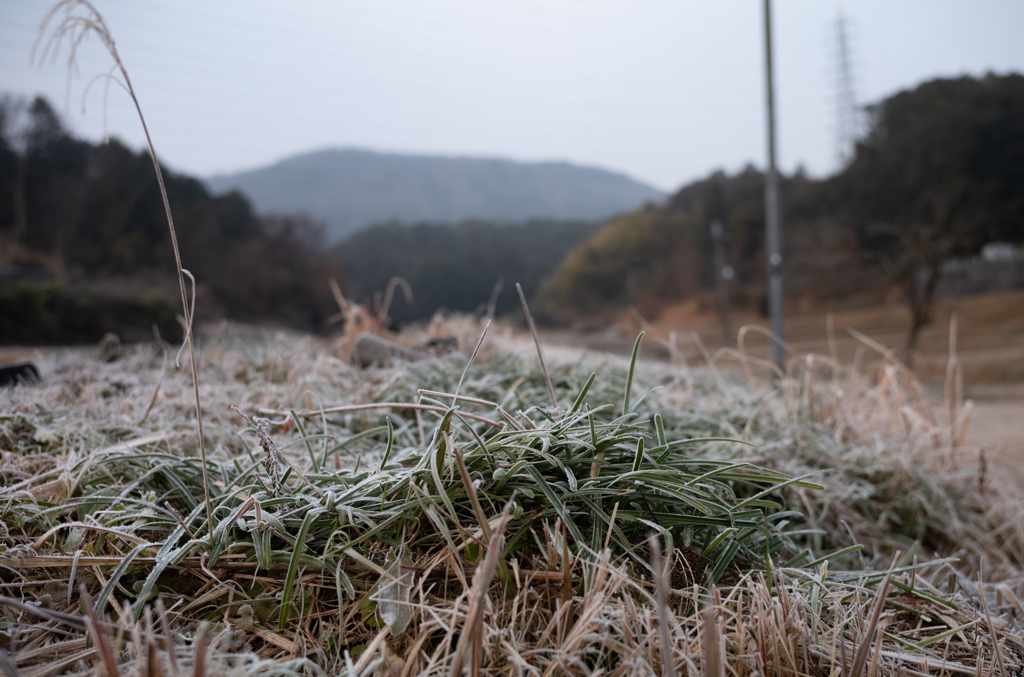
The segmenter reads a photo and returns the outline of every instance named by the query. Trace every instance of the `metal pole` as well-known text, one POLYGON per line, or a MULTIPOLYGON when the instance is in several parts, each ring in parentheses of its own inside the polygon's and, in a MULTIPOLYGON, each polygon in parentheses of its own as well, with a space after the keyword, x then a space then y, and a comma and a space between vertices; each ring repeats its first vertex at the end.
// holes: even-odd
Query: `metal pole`
POLYGON ((725 232, 721 221, 716 220, 711 223, 710 230, 713 247, 713 257, 715 273, 717 304, 722 329, 723 345, 731 345, 731 331, 729 319, 729 302, 727 284, 732 278, 733 270, 726 265, 724 247, 725 232))
POLYGON ((782 258, 781 235, 782 222, 775 148, 775 123, 772 50, 771 10, 770 0, 764 0, 765 51, 768 159, 765 194, 766 224, 766 249, 768 265, 768 297, 772 331, 778 339, 771 341, 772 349, 772 360, 781 367, 785 358, 783 348, 779 341, 784 340, 782 258))

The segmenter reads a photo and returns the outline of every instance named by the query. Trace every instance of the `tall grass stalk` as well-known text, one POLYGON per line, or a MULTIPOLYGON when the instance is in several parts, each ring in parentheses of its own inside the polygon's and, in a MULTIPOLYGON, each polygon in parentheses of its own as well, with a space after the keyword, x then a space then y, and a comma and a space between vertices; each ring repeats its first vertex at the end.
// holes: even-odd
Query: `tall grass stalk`
POLYGON ((40 26, 39 37, 33 50, 33 61, 35 56, 35 50, 46 35, 53 21, 63 15, 43 44, 39 58, 40 64, 50 57, 56 59, 62 43, 67 42, 68 50, 67 68, 69 81, 72 73, 76 68, 78 48, 89 35, 96 35, 115 62, 111 72, 104 77, 119 83, 130 96, 139 117, 151 156, 165 211, 176 265, 185 323, 185 340, 188 345, 201 459, 209 535, 212 545, 214 525, 207 470, 207 462, 196 358, 193 335, 195 282, 190 273, 183 268, 172 213, 157 154, 139 101, 126 68, 117 49, 113 36, 100 12, 87 0, 61 0, 45 16, 40 26), (186 273, 193 282, 193 306, 189 304, 185 280, 186 273), (123 81, 116 81, 115 71, 121 74, 123 81))
POLYGON ((666 548, 666 557, 663 558, 660 540, 656 535, 651 535, 648 540, 651 557, 651 564, 655 589, 655 600, 657 605, 658 615, 659 643, 662 666, 661 677, 675 677, 675 673, 672 635, 670 619, 673 615, 668 605, 670 591, 668 565, 670 565, 673 555, 670 547, 666 548))
POLYGON ((557 408, 557 400, 551 382, 550 376, 545 362, 538 332, 530 311, 523 291, 521 286, 518 282, 516 286, 527 322, 534 340, 541 369, 544 375, 546 385, 552 402, 552 406, 557 408))

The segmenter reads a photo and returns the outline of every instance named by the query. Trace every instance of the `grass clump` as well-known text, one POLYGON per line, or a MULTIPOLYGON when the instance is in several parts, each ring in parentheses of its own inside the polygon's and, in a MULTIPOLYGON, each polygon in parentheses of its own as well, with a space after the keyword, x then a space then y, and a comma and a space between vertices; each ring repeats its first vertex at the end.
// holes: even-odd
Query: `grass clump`
POLYGON ((838 482, 850 469, 806 478, 828 423, 785 414, 785 397, 774 403, 706 372, 685 372, 651 364, 611 362, 549 360, 552 403, 545 374, 527 360, 500 350, 467 369, 463 354, 387 370, 355 371, 306 338, 239 342, 222 333, 201 350, 207 441, 213 524, 207 524, 201 463, 189 413, 189 374, 162 374, 161 348, 139 346, 111 365, 69 354, 46 366, 46 385, 4 392, 2 519, 7 527, 2 573, 14 656, 22 670, 37 669, 43 657, 102 662, 95 638, 108 642, 122 675, 154 659, 178 670, 272 674, 449 674, 456 663, 492 674, 659 672, 669 654, 679 673, 702 666, 703 636, 718 633, 722 663, 738 674, 829 674, 864 645, 880 655, 873 673, 917 670, 944 652, 966 670, 992 671, 991 628, 1011 665, 1021 664, 1011 613, 1017 583, 985 588, 997 612, 991 625, 978 620, 977 589, 957 562, 935 558, 923 547, 902 556, 884 593, 884 570, 843 570, 891 560, 896 543, 874 536, 862 561, 845 531, 829 533, 830 519, 856 519, 864 504, 840 500, 838 482), (652 567, 651 533, 668 553, 663 565, 652 567), (96 648, 67 644, 92 635, 96 648), (873 628, 872 611, 880 598, 886 602, 873 628), (826 501, 837 507, 839 518, 822 512, 826 501))

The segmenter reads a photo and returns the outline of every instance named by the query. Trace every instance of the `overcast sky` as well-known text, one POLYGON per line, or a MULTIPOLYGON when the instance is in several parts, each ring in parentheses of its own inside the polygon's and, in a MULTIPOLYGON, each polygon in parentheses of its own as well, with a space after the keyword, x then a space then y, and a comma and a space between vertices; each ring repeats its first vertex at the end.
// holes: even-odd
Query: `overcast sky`
MULTIPOLYGON (((159 156, 176 170, 202 175, 255 167, 298 152, 334 145, 406 152, 507 157, 526 160, 564 160, 618 170, 663 189, 673 189, 718 167, 733 171, 748 162, 763 166, 765 151, 762 3, 756 0, 294 0, 94 0, 110 26, 146 113, 159 156)), ((835 23, 841 8, 851 25, 857 99, 867 103, 931 77, 1024 70, 1024 3, 1019 0, 856 0, 777 0, 774 4, 780 163, 787 172, 801 164, 818 176, 835 168, 835 23)), ((29 53, 49 1, 1 0, 0 5, 0 90, 28 96, 42 92, 64 111, 66 74, 63 62, 30 68, 29 53)), ((102 88, 94 88, 82 114, 82 90, 91 77, 111 64, 95 39, 85 48, 66 114, 68 125, 85 138, 101 139, 103 127, 102 88)), ((142 131, 126 96, 112 88, 106 121, 111 134, 141 148, 142 131)))

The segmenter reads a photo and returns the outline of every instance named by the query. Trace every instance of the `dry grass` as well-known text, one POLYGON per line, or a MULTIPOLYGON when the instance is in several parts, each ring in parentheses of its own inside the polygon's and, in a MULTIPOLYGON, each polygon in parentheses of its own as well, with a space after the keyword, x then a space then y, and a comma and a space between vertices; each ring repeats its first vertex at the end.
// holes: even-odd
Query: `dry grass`
MULTIPOLYGON (((714 372, 638 362, 633 378, 631 417, 621 415, 630 364, 602 357, 554 360, 549 371, 559 410, 552 410, 543 372, 494 344, 465 375, 458 414, 450 413, 451 400, 420 391, 453 393, 468 361, 462 355, 384 370, 356 371, 312 339, 236 340, 228 327, 199 352, 216 537, 208 540, 188 372, 164 369, 163 346, 138 346, 112 365, 67 352, 45 366, 46 384, 0 394, 4 540, 3 579, 10 658, 26 676, 104 670, 109 674, 192 674, 200 656, 208 674, 451 674, 457 661, 473 674, 667 674, 664 656, 672 656, 674 675, 695 671, 734 675, 1020 674, 1024 661, 1019 494, 978 473, 975 453, 955 445, 961 431, 929 420, 914 408, 913 383, 896 367, 874 380, 801 357, 779 390, 734 381, 714 372), (691 469, 704 473, 739 462, 768 489, 785 481, 758 468, 799 476, 818 469, 822 489, 789 485, 754 499, 779 502, 750 528, 702 519, 649 481, 691 469), (283 480, 275 487, 258 439, 226 405, 265 416, 283 480), (366 409, 322 414, 333 405, 432 398, 440 412, 366 409), (660 530, 669 541, 672 567, 655 578, 647 567, 646 533, 660 530), (592 370, 599 373, 580 403, 596 413, 579 419, 560 433, 592 370), (639 439, 650 452, 639 460, 648 490, 628 487, 639 439), (584 503, 557 464, 571 462, 579 487, 606 487, 584 503), (703 441, 684 445, 662 462, 658 448, 691 438, 728 438, 750 442, 703 441), (436 458, 440 481, 401 483, 436 458), (530 467, 557 493, 563 512, 543 493, 530 467), (598 464, 592 439, 614 439, 598 464), (989 597, 991 622, 980 604, 979 590, 989 597), (984 561, 988 583, 976 585, 984 561), (885 570, 896 561, 888 587, 885 570)), ((709 483, 715 511, 738 516, 740 502, 757 495, 747 476, 709 483)), ((470 317, 432 330, 464 334, 460 349, 469 354, 482 326, 470 317)))
MULTIPOLYGON (((925 384, 942 383, 948 360, 949 321, 953 314, 959 314, 959 354, 966 381, 972 384, 1010 384, 1024 382, 1024 316, 1010 310, 1024 305, 1024 289, 937 300, 933 313, 934 321, 923 329, 913 364, 914 375, 925 384)), ((905 342, 909 324, 909 313, 904 305, 889 303, 869 306, 845 307, 841 304, 805 309, 796 304, 787 305, 786 329, 788 341, 801 353, 812 352, 829 355, 834 351, 846 364, 854 361, 864 345, 846 332, 852 327, 899 352, 905 342), (831 313, 833 332, 829 335, 827 318, 831 313)), ((675 330, 683 339, 695 330, 712 352, 723 345, 719 317, 711 310, 701 311, 695 300, 666 307, 652 324, 665 335, 675 330)), ((733 308, 731 315, 734 327, 746 323, 765 323, 764 319, 751 309, 733 308)), ((619 343, 626 344, 638 328, 633 314, 624 311, 617 324, 624 331, 619 343)), ((750 351, 761 357, 768 357, 768 341, 762 336, 751 336, 750 351)), ((699 350, 691 342, 680 340, 680 348, 691 361, 701 362, 699 350)))

